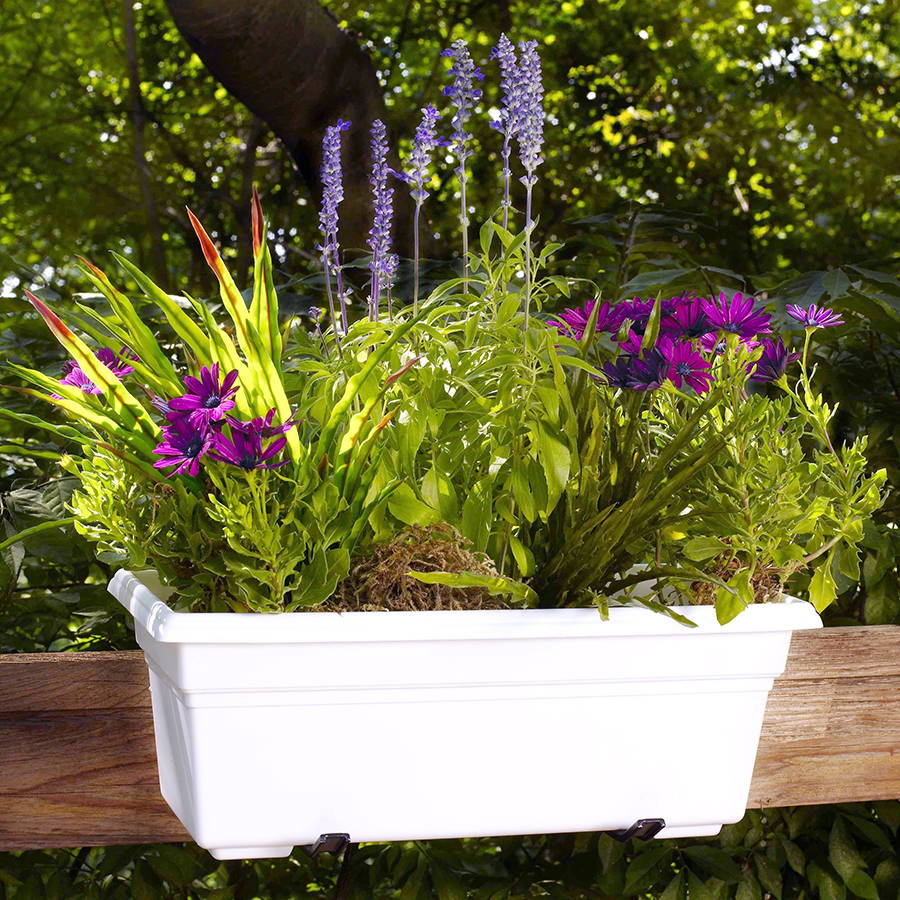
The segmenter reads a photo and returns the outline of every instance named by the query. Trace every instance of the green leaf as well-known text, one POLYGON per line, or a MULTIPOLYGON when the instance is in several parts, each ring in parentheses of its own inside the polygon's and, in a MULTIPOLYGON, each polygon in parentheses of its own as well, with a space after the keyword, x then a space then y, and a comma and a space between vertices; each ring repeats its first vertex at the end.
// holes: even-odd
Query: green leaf
POLYGON ((717 588, 715 602, 716 614, 719 624, 724 625, 731 621, 753 601, 754 597, 748 570, 742 570, 732 577, 725 586, 717 588))
POLYGON ((133 871, 130 884, 134 900, 157 900, 162 894, 162 885, 146 860, 139 860, 133 871))
POLYGON ((446 867, 436 863, 431 869, 431 877, 433 886, 439 900, 466 900, 468 895, 464 883, 451 871, 446 867))
POLYGON ((741 867, 734 860, 730 854, 723 850, 710 846, 690 846, 682 848, 682 853, 690 862, 694 868, 698 867, 709 875, 730 884, 734 884, 740 881, 742 876, 741 867))
POLYGON ((804 853, 797 844, 785 837, 781 837, 780 841, 783 848, 789 865, 801 877, 805 876, 806 862, 804 853))
POLYGON ((485 552, 490 537, 492 521, 492 500, 491 491, 493 480, 492 476, 487 476, 474 484, 469 491, 463 504, 460 525, 460 531, 467 539, 471 541, 475 550, 479 552, 485 552))
POLYGON ((388 507, 391 514, 401 522, 407 525, 426 525, 435 524, 440 521, 440 515, 437 510, 418 499, 410 486, 403 482, 396 488, 388 502, 388 507))
POLYGON ((536 431, 536 448, 543 467, 549 495, 549 508, 545 512, 550 512, 567 484, 571 465, 571 455, 567 446, 558 438, 553 435, 544 427, 538 427, 536 431))
POLYGON ((827 557, 815 570, 809 586, 809 599, 817 611, 821 612, 833 602, 837 595, 837 588, 831 572, 831 566, 834 553, 832 551, 827 557))
POLYGON ((686 896, 686 884, 683 872, 679 872, 659 896, 658 900, 683 900, 686 896))
POLYGON ((527 547, 515 535, 509 534, 509 544, 520 573, 521 577, 528 577, 534 574, 535 568, 535 560, 532 551, 527 547))
POLYGON ((822 285, 832 301, 844 296, 851 283, 847 275, 839 267, 828 271, 823 278, 822 285))
POLYGON ((719 538, 711 537, 696 537, 686 542, 682 549, 685 556, 694 561, 703 561, 718 556, 727 549, 727 544, 719 538))
POLYGON ((865 900, 879 900, 879 893, 875 882, 867 873, 861 870, 857 870, 851 873, 849 877, 845 879, 845 883, 848 889, 854 896, 862 898, 865 900))
POLYGON ((737 888, 735 895, 735 900, 762 900, 762 890, 759 882, 749 867, 743 874, 743 878, 737 888))
POLYGON ((781 900, 783 885, 782 877, 780 872, 766 856, 760 855, 756 855, 754 859, 756 866, 758 879, 763 888, 777 900, 781 900))
POLYGON ((642 893, 648 890, 659 877, 660 872, 664 870, 665 866, 663 860, 672 855, 673 850, 666 842, 641 852, 630 863, 626 871, 624 892, 626 896, 642 893))
POLYGON ((846 884, 854 872, 865 867, 865 861, 859 853, 846 827, 842 817, 836 817, 829 836, 829 860, 846 884))
POLYGON ((531 604, 537 603, 537 596, 531 588, 520 582, 501 576, 492 576, 466 572, 457 573, 440 571, 432 572, 411 571, 405 573, 409 576, 424 583, 439 584, 460 588, 477 587, 486 588, 491 595, 504 595, 531 604))
POLYGON ((453 522, 457 520, 458 514, 458 501, 452 482, 444 473, 431 466, 423 478, 421 489, 423 498, 428 505, 439 510, 442 519, 447 522, 453 522))
POLYGON ((860 578, 859 552, 856 547, 847 545, 840 545, 837 556, 839 571, 845 576, 854 582, 858 582, 860 578))
POLYGON ((145 858, 156 873, 172 885, 178 887, 188 887, 191 883, 200 873, 200 867, 196 858, 187 850, 177 846, 162 844, 154 847, 153 852, 145 858))

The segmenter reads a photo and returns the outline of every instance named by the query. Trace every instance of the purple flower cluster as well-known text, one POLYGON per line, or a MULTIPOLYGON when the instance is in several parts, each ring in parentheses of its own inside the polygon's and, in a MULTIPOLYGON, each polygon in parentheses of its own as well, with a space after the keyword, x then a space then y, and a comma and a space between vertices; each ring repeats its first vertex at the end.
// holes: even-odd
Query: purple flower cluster
MULTIPOLYGON (((340 261, 340 250, 338 236, 339 219, 338 208, 344 197, 342 175, 341 150, 341 132, 348 129, 351 123, 338 118, 337 123, 326 128, 323 143, 323 153, 321 174, 322 186, 322 202, 319 219, 323 240, 321 248, 326 279, 330 279, 331 273, 335 275, 340 306, 342 330, 346 333, 348 326, 348 319, 340 261)), ((329 282, 327 280, 332 317, 334 321, 334 312, 329 282)))
MULTIPOLYGON (((749 366, 748 373, 755 382, 767 382, 779 379, 799 354, 789 352, 781 340, 762 336, 769 331, 770 316, 749 297, 737 292, 731 298, 721 293, 717 300, 707 300, 689 292, 661 301, 659 335, 654 347, 642 348, 645 333, 655 302, 637 297, 612 305, 604 302, 596 311, 596 331, 610 336, 619 343, 618 354, 615 360, 604 365, 603 370, 607 383, 615 387, 643 391, 659 388, 667 379, 677 388, 688 387, 699 393, 707 393, 712 383, 711 358, 727 349, 727 335, 735 334, 746 349, 763 348, 760 358, 749 366)), ((597 305, 591 301, 579 308, 566 310, 550 323, 562 334, 581 341, 597 305)), ((819 310, 818 320, 825 318, 819 310)), ((816 310, 806 314, 815 317, 816 310)))
POLYGON ((172 468, 168 476, 183 474, 195 476, 199 473, 201 460, 208 457, 248 470, 285 465, 289 461, 269 462, 285 447, 286 439, 283 435, 296 424, 292 417, 283 424, 274 424, 275 409, 246 423, 227 414, 235 405, 233 398, 238 389, 235 385, 238 374, 234 369, 220 381, 218 363, 210 367, 201 367, 199 377, 188 376, 183 380, 189 392, 168 401, 153 397, 153 405, 165 415, 166 421, 162 428, 164 440, 153 450, 160 458, 153 466, 160 469, 172 468), (229 432, 227 437, 223 430, 227 425, 229 432))
POLYGON ((397 174, 411 186, 411 195, 419 207, 429 195, 425 187, 431 176, 430 170, 432 154, 436 147, 450 143, 436 134, 436 125, 442 114, 432 105, 422 108, 422 118, 416 130, 413 142, 413 147, 407 162, 408 168, 404 171, 397 174))
POLYGON ((370 179, 373 194, 374 218, 367 242, 371 253, 370 269, 371 279, 369 302, 369 318, 374 321, 378 319, 379 304, 382 289, 389 286, 392 275, 392 267, 390 259, 391 235, 393 212, 393 188, 389 187, 388 180, 391 172, 387 161, 388 149, 387 132, 384 123, 377 119, 372 124, 371 139, 372 169, 370 179))
POLYGON ((479 68, 475 66, 465 40, 457 38, 448 49, 442 51, 441 56, 453 58, 454 62, 449 71, 452 83, 442 88, 442 93, 449 98, 455 110, 452 120, 453 152, 459 163, 458 175, 464 169, 466 159, 473 153, 467 144, 472 136, 466 129, 466 124, 483 92, 476 84, 483 79, 483 75, 479 68))
POLYGON ((517 132, 520 160, 526 173, 521 180, 528 187, 533 187, 537 180, 536 169, 542 162, 544 111, 543 107, 544 93, 542 81, 541 61, 537 51, 537 42, 533 40, 519 43, 519 85, 517 101, 520 105, 517 117, 517 132))
MULTIPOLYGON (((552 320, 549 324, 557 328, 560 332, 580 341, 584 334, 596 304, 595 301, 589 301, 581 307, 576 309, 568 308, 558 317, 560 321, 552 320)), ((596 331, 614 334, 618 332, 626 316, 625 304, 619 304, 612 306, 604 301, 597 314, 596 331)))
POLYGON ((502 201, 503 215, 503 227, 508 228, 509 210, 511 205, 509 188, 511 177, 510 160, 512 139, 517 135, 523 111, 521 80, 518 62, 513 44, 505 34, 501 34, 497 46, 492 49, 491 58, 499 61, 501 76, 501 87, 503 98, 499 119, 490 121, 491 126, 500 132, 503 137, 502 155, 503 165, 504 196, 502 201))
POLYGON ((338 118, 337 124, 326 127, 322 148, 323 152, 321 173, 322 189, 322 203, 319 216, 319 221, 323 239, 322 250, 331 254, 336 250, 338 243, 338 207, 344 198, 342 176, 341 149, 341 132, 348 129, 351 123, 338 118))
MULTIPOLYGON (((133 373, 134 369, 126 360, 138 361, 138 357, 130 353, 126 347, 122 347, 118 355, 108 348, 100 348, 95 353, 96 358, 108 368, 120 380, 124 377, 133 373)), ((101 389, 90 380, 78 364, 73 361, 67 361, 63 366, 63 377, 60 379, 60 383, 78 388, 88 394, 98 394, 102 393, 101 389)))

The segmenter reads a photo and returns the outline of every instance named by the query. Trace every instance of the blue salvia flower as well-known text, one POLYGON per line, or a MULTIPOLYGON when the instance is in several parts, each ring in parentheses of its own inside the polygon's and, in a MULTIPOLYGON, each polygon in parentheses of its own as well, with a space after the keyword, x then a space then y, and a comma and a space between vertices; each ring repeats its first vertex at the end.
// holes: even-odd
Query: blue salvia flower
POLYGON ((432 155, 436 147, 448 144, 446 140, 437 136, 436 130, 437 122, 441 115, 435 107, 430 105, 422 109, 422 119, 416 131, 411 152, 408 161, 408 169, 400 175, 411 187, 411 195, 415 201, 414 224, 414 277, 413 304, 414 316, 418 311, 419 279, 419 224, 421 208, 425 200, 429 195, 425 187, 431 176, 430 168, 432 155))
POLYGON ((411 185, 411 196, 420 205, 429 195, 424 185, 431 179, 430 165, 433 152, 436 147, 445 145, 449 142, 437 136, 436 127, 441 114, 434 106, 430 105, 421 110, 422 118, 415 132, 412 150, 408 159, 408 168, 400 176, 411 185))
POLYGON ((442 51, 441 56, 453 58, 454 62, 449 72, 453 82, 442 89, 442 93, 449 98, 455 110, 452 120, 453 132, 453 152, 459 162, 461 169, 465 164, 465 160, 473 154, 468 144, 472 136, 466 129, 466 124, 483 93, 476 83, 484 78, 480 70, 475 66, 470 54, 465 40, 457 39, 452 43, 451 47, 442 51))
POLYGON ((483 92, 476 83, 483 79, 483 74, 474 64, 465 41, 457 38, 441 55, 452 58, 454 62, 449 72, 452 78, 451 84, 443 87, 443 94, 449 98, 455 110, 452 120, 453 131, 452 136, 453 140, 452 151, 458 162, 456 171, 460 184, 460 218, 463 246, 464 280, 463 281, 464 291, 468 290, 468 217, 466 193, 466 160, 473 154, 469 144, 472 136, 466 129, 466 124, 483 92))
POLYGON ((392 278, 388 259, 390 255, 393 211, 393 189, 388 184, 390 172, 387 161, 388 147, 386 127, 380 119, 375 119, 371 129, 371 143, 372 165, 370 180, 373 193, 374 219, 367 243, 371 253, 371 260, 369 264, 371 275, 369 309, 370 320, 374 321, 378 320, 379 305, 382 287, 392 278))
POLYGON ((525 328, 529 322, 532 281, 531 233, 533 226, 531 215, 532 190, 537 180, 536 170, 543 160, 542 152, 544 115, 543 102, 544 93, 542 84, 541 65, 535 40, 519 42, 519 73, 521 96, 521 113, 517 125, 517 137, 521 162, 526 174, 520 179, 526 188, 525 227, 526 231, 525 292, 525 328))
POLYGON ((491 58, 499 61, 501 73, 501 86, 503 98, 499 119, 489 123, 504 136, 502 149, 503 163, 504 195, 502 203, 504 229, 508 228, 510 201, 510 181, 511 177, 510 162, 512 140, 517 134, 523 110, 523 99, 520 72, 514 46, 505 34, 501 34, 498 44, 492 49, 491 58))
POLYGON ((338 238, 338 228, 339 222, 338 207, 344 198, 343 190, 341 156, 341 132, 349 128, 351 122, 339 119, 337 123, 326 128, 323 143, 323 154, 321 176, 323 190, 319 221, 323 239, 321 248, 326 279, 326 286, 333 327, 337 336, 339 330, 336 325, 334 304, 331 294, 331 274, 335 274, 341 313, 341 321, 343 332, 347 332, 348 320, 340 260, 340 252, 338 238))
POLYGON ((543 104, 544 94, 542 82, 541 62, 537 50, 537 42, 533 40, 519 42, 519 65, 521 100, 521 110, 517 132, 520 159, 526 173, 522 180, 526 187, 533 186, 536 182, 536 169, 544 161, 542 156, 544 111, 543 104))

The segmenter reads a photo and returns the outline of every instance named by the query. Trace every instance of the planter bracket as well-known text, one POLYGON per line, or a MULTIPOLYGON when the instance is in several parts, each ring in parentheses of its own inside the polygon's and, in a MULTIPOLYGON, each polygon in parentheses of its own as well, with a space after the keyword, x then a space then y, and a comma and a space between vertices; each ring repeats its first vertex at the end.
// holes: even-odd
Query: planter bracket
POLYGON ((351 842, 349 834, 345 833, 327 833, 319 836, 315 842, 305 848, 311 857, 315 858, 323 852, 327 852, 332 853, 337 856, 348 848, 351 842))
POLYGON ((633 838, 645 841, 649 840, 656 836, 666 825, 665 820, 661 818, 638 819, 633 825, 626 829, 613 830, 606 832, 610 837, 621 842, 625 842, 633 838))

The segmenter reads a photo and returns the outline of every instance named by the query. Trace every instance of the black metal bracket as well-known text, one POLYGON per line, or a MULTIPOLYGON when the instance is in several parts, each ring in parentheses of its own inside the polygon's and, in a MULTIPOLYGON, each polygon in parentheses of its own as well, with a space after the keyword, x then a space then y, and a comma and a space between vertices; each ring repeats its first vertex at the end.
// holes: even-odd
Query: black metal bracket
POLYGON ((647 819, 639 819, 633 825, 626 829, 613 830, 606 832, 609 836, 618 841, 625 842, 633 838, 639 839, 645 841, 649 840, 656 836, 666 825, 665 820, 661 818, 649 818, 647 819))
POLYGON ((307 845, 303 848, 314 860, 322 853, 332 853, 336 858, 339 854, 342 858, 333 896, 334 900, 344 900, 349 889, 350 879, 351 863, 358 845, 351 841, 349 834, 345 833, 326 833, 320 835, 312 845, 307 845))
POLYGON ((311 845, 304 847, 311 857, 315 858, 324 852, 331 853, 337 855, 347 850, 351 843, 349 834, 345 833, 327 833, 319 836, 315 842, 311 845))

